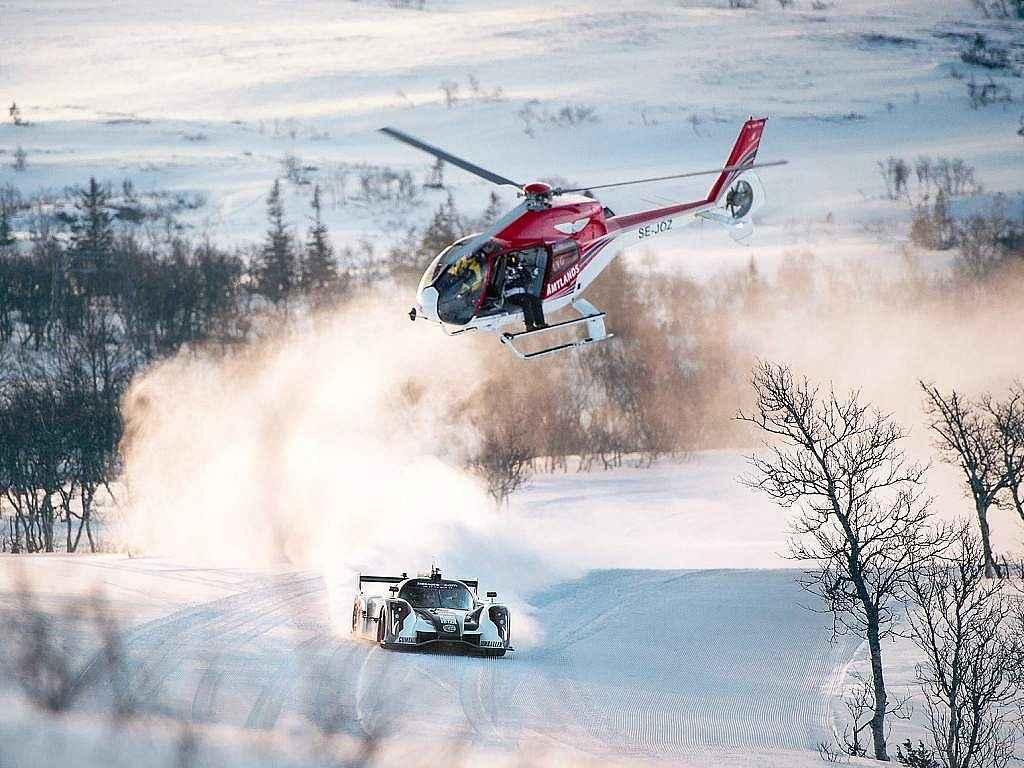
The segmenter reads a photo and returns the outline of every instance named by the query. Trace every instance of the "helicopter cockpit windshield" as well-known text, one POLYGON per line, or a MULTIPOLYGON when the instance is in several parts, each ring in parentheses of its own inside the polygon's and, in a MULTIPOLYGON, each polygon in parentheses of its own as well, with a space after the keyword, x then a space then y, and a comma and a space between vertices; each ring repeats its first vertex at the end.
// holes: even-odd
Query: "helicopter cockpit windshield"
POLYGON ((438 317, 442 322, 457 325, 464 325, 472 319, 483 301, 489 276, 492 258, 500 249, 495 241, 490 241, 472 253, 461 256, 445 267, 438 275, 433 284, 438 293, 438 302, 437 307, 438 317))

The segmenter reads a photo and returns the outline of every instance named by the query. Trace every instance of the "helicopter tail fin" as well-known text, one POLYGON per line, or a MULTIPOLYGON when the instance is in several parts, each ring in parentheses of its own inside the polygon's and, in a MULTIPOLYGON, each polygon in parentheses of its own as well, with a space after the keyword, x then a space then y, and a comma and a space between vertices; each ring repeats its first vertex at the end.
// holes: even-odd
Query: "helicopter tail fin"
POLYGON ((748 166, 754 163, 763 131, 767 118, 756 118, 751 117, 744 124, 725 165, 726 170, 720 174, 708 192, 707 201, 717 203, 728 189, 731 182, 748 166))

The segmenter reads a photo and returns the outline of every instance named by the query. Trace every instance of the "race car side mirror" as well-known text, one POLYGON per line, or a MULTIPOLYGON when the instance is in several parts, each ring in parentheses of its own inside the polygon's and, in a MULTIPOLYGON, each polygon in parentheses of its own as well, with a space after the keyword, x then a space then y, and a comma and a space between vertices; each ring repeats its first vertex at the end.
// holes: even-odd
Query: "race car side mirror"
POLYGON ((399 589, 397 585, 393 585, 389 587, 389 591, 394 594, 394 593, 398 593, 399 589))
POLYGON ((492 591, 488 591, 485 595, 489 598, 496 598, 497 596, 497 592, 492 591))

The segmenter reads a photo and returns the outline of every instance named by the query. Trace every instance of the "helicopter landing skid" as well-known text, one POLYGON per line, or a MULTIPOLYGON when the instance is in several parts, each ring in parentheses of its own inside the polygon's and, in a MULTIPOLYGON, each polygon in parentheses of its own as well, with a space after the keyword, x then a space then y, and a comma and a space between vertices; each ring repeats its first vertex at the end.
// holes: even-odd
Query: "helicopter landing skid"
POLYGON ((501 342, 511 349, 514 354, 521 359, 531 359, 543 357, 562 351, 585 346, 615 337, 607 332, 604 323, 605 313, 600 311, 589 302, 581 298, 573 302, 573 308, 581 313, 581 317, 548 325, 542 328, 516 333, 506 333, 501 335, 501 342), (533 337, 555 330, 571 327, 585 323, 588 336, 534 352, 524 352, 516 346, 516 341, 524 338, 533 337))

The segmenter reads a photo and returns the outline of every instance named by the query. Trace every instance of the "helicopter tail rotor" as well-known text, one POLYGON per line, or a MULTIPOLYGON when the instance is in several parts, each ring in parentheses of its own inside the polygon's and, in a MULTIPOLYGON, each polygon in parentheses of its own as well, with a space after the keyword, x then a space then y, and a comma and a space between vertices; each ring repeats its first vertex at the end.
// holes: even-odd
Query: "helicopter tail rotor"
POLYGON ((765 202, 766 196, 764 187, 758 175, 752 172, 747 172, 741 174, 731 182, 719 202, 719 207, 724 209, 731 219, 740 220, 748 218, 758 211, 765 202))
POLYGON ((766 194, 760 179, 754 172, 747 171, 734 178, 719 198, 719 204, 715 209, 698 213, 698 217, 721 225, 736 242, 746 241, 754 232, 752 216, 765 202, 766 194))

